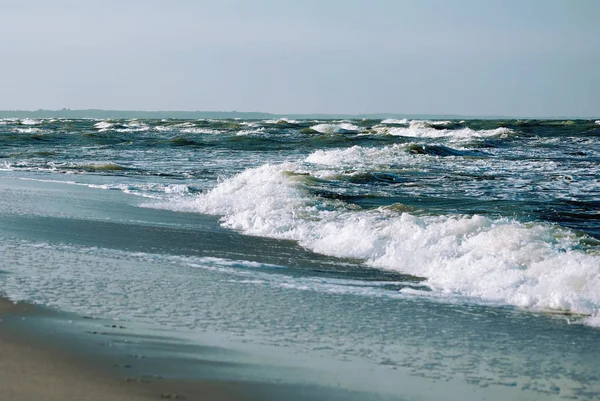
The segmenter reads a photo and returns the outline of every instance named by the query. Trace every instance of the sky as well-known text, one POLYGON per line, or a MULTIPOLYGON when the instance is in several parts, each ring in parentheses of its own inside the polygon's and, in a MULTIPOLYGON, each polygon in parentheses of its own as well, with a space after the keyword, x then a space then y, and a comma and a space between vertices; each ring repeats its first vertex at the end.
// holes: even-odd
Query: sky
POLYGON ((0 0, 0 110, 71 109, 255 111, 278 113, 366 113, 496 115, 515 116, 600 116, 600 0, 141 0, 0 0))

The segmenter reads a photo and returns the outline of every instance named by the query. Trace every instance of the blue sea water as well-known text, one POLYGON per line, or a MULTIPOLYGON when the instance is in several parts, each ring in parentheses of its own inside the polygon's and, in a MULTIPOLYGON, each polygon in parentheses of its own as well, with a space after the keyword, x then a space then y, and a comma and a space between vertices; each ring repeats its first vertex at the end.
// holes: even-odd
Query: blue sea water
POLYGON ((0 177, 6 184, 0 195, 2 271, 0 290, 13 299, 22 299, 82 314, 172 328, 183 336, 217 340, 274 354, 306 368, 323 368, 332 380, 345 386, 415 399, 438 399, 451 388, 461 400, 470 390, 476 399, 595 399, 600 393, 600 356, 598 349, 600 318, 600 123, 595 121, 511 120, 430 121, 386 120, 126 120, 0 119, 0 177), (414 394, 405 388, 412 382, 414 394))

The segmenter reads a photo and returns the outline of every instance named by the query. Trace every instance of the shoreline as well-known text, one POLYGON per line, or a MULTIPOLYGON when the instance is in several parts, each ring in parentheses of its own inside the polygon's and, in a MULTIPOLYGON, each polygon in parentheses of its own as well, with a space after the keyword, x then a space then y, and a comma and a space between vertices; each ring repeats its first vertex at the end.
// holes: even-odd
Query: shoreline
MULTIPOLYGON (((246 381, 234 379, 204 377, 201 371, 193 378, 171 378, 158 374, 147 374, 148 369, 160 373, 186 364, 183 357, 172 356, 164 359, 147 356, 133 356, 124 349, 109 351, 106 343, 96 341, 98 337, 110 333, 97 331, 87 332, 91 337, 70 328, 63 330, 59 326, 65 324, 79 324, 71 319, 74 315, 23 302, 14 302, 0 295, 0 400, 21 401, 142 401, 171 399, 195 401, 277 401, 282 399, 296 401, 313 401, 325 399, 335 401, 357 401, 363 399, 388 401, 388 398, 352 391, 316 386, 264 381, 246 381)), ((220 369, 219 361, 202 360, 202 369, 220 369)), ((93 322, 93 326, 106 327, 104 320, 79 316, 80 320, 93 322)), ((124 335, 136 337, 141 335, 133 332, 124 335)), ((180 351, 185 351, 186 347, 182 343, 180 351)))
MULTIPOLYGON (((190 379, 186 380, 170 379, 157 375, 143 375, 138 373, 128 364, 131 357, 121 352, 108 355, 83 336, 72 333, 66 334, 57 328, 53 329, 35 320, 49 318, 53 325, 60 325, 62 312, 50 310, 23 302, 14 302, 0 295, 0 400, 23 401, 81 401, 142 401, 164 399, 228 401, 255 401, 264 398, 257 398, 252 393, 260 393, 259 388, 266 389, 264 385, 257 383, 230 382, 223 380, 190 379)), ((268 397, 264 399, 278 399, 268 397)))
MULTIPOLYGON (((83 372, 91 372, 78 379, 93 386, 123 388, 122 381, 138 383, 141 390, 131 396, 144 398, 151 389, 150 400, 162 394, 177 394, 181 399, 222 400, 342 400, 389 399, 363 390, 340 388, 323 382, 311 369, 293 367, 276 365, 258 351, 251 355, 222 343, 214 335, 206 341, 199 335, 191 343, 173 336, 169 329, 160 325, 120 319, 92 310, 76 312, 65 309, 47 299, 41 300, 43 306, 30 303, 31 299, 14 304, 5 297, 20 300, 22 295, 7 288, 0 288, 0 299, 4 304, 0 313, 2 337, 12 353, 6 360, 9 365, 23 357, 24 369, 32 375, 45 375, 44 371, 26 368, 28 366, 56 364, 57 368, 48 374, 59 382, 69 382, 70 357, 74 357, 83 372), (26 349, 42 349, 37 359, 29 361, 26 349)), ((212 216, 193 216, 193 220, 182 214, 134 207, 139 199, 114 191, 104 191, 65 184, 17 180, 13 177, 3 177, 0 182, 4 194, 0 236, 17 242, 22 240, 83 246, 99 246, 120 252, 154 252, 168 254, 187 255, 228 257, 229 250, 219 244, 235 242, 235 256, 243 249, 246 258, 259 262, 275 264, 291 258, 291 252, 296 251, 294 263, 327 269, 326 258, 303 251, 287 242, 282 243, 259 239, 250 242, 243 236, 220 229, 212 216), (50 196, 40 198, 37 191, 42 191, 50 196), (197 248, 196 243, 203 243, 205 247, 197 248), (166 233, 171 241, 163 241, 166 233), (135 224, 129 223, 129 219, 136 219, 135 224), (180 228, 183 219, 187 225, 180 228)), ((30 252, 16 253, 9 243, 5 243, 5 275, 13 276, 13 263, 23 266, 35 266, 46 261, 23 259, 30 252)), ((18 390, 27 386, 26 382, 14 383, 8 368, 6 375, 0 374, 0 392, 4 382, 12 382, 11 388, 18 390)), ((68 388, 62 388, 58 399, 68 399, 68 388)), ((129 400, 130 385, 124 387, 129 400)), ((64 263, 58 260, 50 263, 64 263)))
POLYGON ((30 335, 15 327, 15 320, 34 319, 44 312, 34 306, 24 303, 15 303, 5 298, 0 298, 0 382, 1 398, 14 401, 55 400, 104 400, 109 399, 117 401, 126 400, 139 401, 155 399, 161 395, 154 386, 143 386, 139 383, 128 382, 117 375, 111 375, 108 370, 89 362, 67 350, 59 350, 52 344, 46 344, 42 341, 36 341, 31 337, 36 336, 43 337, 42 333, 30 335))
POLYGON ((0 329, 0 400, 97 400, 143 400, 150 399, 298 401, 483 400, 556 400, 568 397, 591 401, 598 395, 597 331, 585 326, 566 324, 565 318, 476 304, 457 305, 420 298, 393 298, 365 295, 360 287, 340 286, 339 278, 371 287, 370 282, 385 284, 403 279, 374 270, 353 269, 351 265, 303 250, 291 242, 246 236, 222 228, 215 217, 136 207, 139 199, 125 193, 51 182, 21 181, 18 174, 0 175, 0 260, 1 294, 25 303, 2 305, 0 329), (287 269, 263 268, 281 265, 287 269), (249 283, 248 278, 265 280, 249 283))

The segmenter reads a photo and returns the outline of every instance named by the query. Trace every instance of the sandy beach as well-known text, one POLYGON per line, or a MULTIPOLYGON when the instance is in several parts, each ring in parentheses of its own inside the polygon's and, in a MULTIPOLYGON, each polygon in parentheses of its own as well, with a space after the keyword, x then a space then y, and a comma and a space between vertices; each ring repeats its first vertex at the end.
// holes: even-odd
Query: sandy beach
MULTIPOLYGON (((49 332, 47 324, 41 325, 35 320, 53 315, 49 318, 57 325, 61 324, 60 313, 25 303, 15 303, 5 298, 0 298, 0 401, 100 401, 195 400, 226 401, 290 400, 303 401, 326 399, 331 400, 358 400, 362 396, 358 393, 336 392, 318 387, 298 386, 259 382, 248 382, 202 379, 171 379, 156 375, 142 375, 128 365, 131 356, 121 353, 110 355, 98 354, 95 343, 79 336, 74 337, 58 330, 49 332), (30 330, 38 326, 41 330, 30 330)), ((168 371, 169 367, 182 361, 172 360, 162 368, 168 371)))
MULTIPOLYGON (((243 353, 220 346, 190 343, 169 337, 171 332, 157 324, 158 331, 149 333, 131 324, 93 318, 87 313, 66 313, 62 308, 42 307, 26 303, 14 303, 6 298, 0 298, 0 334, 2 341, 0 345, 0 400, 131 400, 162 399, 211 400, 364 400, 367 394, 334 387, 326 387, 295 379, 282 381, 281 377, 296 378, 297 370, 273 366, 260 360, 247 360, 243 353)), ((87 214, 105 213, 106 207, 105 199, 96 197, 97 191, 83 187, 31 181, 0 180, 4 196, 0 201, 6 206, 0 224, 1 229, 22 238, 49 239, 61 243, 96 244, 99 235, 103 236, 104 246, 118 247, 121 242, 136 251, 167 249, 174 245, 164 241, 164 229, 114 223, 103 218, 88 220, 87 214), (56 215, 61 217, 52 222, 39 214, 63 203, 56 215), (10 213, 8 203, 18 205, 19 211, 10 213), (91 230, 83 226, 95 221, 99 226, 91 230), (38 199, 34 194, 41 190, 48 195, 38 199), (58 194, 60 202, 48 201, 58 194), (64 219, 61 211, 68 211, 69 217, 64 219), (23 214, 24 210, 35 211, 33 215, 23 214), (81 201, 90 207, 80 209, 81 201)), ((189 232, 170 229, 168 235, 177 237, 192 250, 192 241, 208 244, 212 241, 208 236, 190 237, 189 232)), ((136 216, 136 220, 146 219, 150 210, 123 205, 128 216, 136 216)), ((1 253, 4 262, 20 265, 22 257, 7 249, 1 253)), ((40 266, 47 262, 48 253, 42 259, 32 260, 30 266, 40 266)), ((279 248, 272 250, 274 257, 283 258, 287 254, 279 248)), ((120 193, 111 191, 105 194, 127 199, 120 193)), ((179 215, 160 213, 171 220, 179 215)), ((90 263, 81 259, 76 262, 77 266, 90 263)), ((265 250, 265 247, 245 245, 250 248, 265 250)), ((89 292, 89 297, 100 292, 89 292)))
POLYGON ((87 400, 91 401, 98 400, 148 400, 160 398, 161 394, 156 392, 156 388, 152 386, 144 386, 134 382, 127 382, 124 378, 114 377, 73 356, 42 344, 28 341, 10 330, 10 319, 22 318, 35 313, 35 308, 25 304, 15 304, 3 298, 0 302, 0 315, 2 319, 0 326, 0 400, 29 401, 45 400, 52 401, 87 400))
MULTIPOLYGON (((69 349, 41 340, 43 333, 28 335, 10 323, 25 319, 33 320, 45 311, 25 303, 16 303, 0 297, 0 400, 13 401, 138 401, 167 399, 224 401, 229 400, 253 400, 262 399, 260 386, 254 386, 250 384, 195 380, 189 381, 130 376, 118 372, 114 367, 123 365, 111 360, 86 358, 80 349, 69 349)), ((272 395, 277 396, 277 390, 272 395)))

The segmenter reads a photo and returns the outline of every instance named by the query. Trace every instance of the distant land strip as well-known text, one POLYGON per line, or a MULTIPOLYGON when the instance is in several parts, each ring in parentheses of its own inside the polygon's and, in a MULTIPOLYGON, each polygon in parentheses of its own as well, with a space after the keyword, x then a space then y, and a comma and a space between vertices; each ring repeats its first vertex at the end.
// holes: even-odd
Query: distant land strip
POLYGON ((305 119, 331 120, 344 119, 396 119, 461 120, 487 119, 492 120, 527 119, 546 119, 550 120, 561 119, 594 119, 594 117, 526 117, 504 116, 480 116, 458 115, 378 113, 368 114, 278 114, 259 112, 219 111, 152 111, 118 110, 87 109, 77 110, 66 109, 56 110, 41 110, 0 110, 0 118, 56 118, 79 119, 207 119, 238 119, 257 120, 287 118, 300 120, 305 119))

